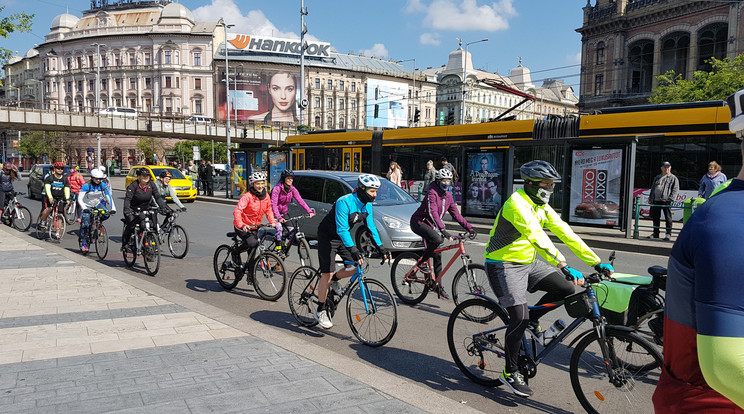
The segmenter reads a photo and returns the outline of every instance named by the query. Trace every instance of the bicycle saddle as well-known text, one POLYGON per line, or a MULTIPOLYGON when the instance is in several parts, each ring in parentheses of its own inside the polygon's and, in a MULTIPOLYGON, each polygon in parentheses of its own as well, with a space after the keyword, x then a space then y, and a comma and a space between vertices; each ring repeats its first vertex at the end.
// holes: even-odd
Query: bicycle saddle
POLYGON ((648 273, 655 277, 665 276, 667 273, 667 268, 657 265, 655 265, 648 268, 648 273))

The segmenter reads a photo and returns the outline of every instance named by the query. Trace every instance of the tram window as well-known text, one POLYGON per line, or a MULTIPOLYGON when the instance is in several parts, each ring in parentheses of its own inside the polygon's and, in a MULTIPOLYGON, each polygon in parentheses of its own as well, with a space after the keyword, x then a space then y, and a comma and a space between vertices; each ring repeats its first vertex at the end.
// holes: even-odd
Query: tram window
POLYGON ((325 180, 325 193, 323 199, 324 203, 332 204, 336 202, 338 198, 344 195, 348 192, 346 188, 339 182, 334 180, 325 180))
POLYGON ((323 194, 323 179, 318 177, 299 176, 295 176, 294 186, 297 188, 304 200, 308 200, 320 202, 323 194))

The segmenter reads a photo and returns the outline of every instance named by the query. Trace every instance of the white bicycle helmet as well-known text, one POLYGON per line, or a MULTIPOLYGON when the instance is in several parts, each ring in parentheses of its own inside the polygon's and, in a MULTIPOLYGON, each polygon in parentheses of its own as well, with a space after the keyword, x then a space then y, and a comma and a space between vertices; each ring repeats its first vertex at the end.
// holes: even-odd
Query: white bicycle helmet
POLYGON ((93 169, 90 174, 91 176, 91 178, 99 179, 103 179, 104 178, 104 174, 101 170, 97 169, 93 169))
POLYGON ((377 176, 369 174, 363 174, 358 177, 358 186, 366 188, 374 188, 379 189, 381 185, 381 181, 377 176))
POLYGON ((736 134, 737 137, 741 139, 744 132, 744 88, 731 95, 726 99, 730 110, 731 116, 729 123, 729 128, 732 133, 736 134))
POLYGON ((442 169, 437 170, 435 174, 435 178, 436 180, 449 179, 453 179, 453 174, 451 170, 449 169, 442 168, 442 169))
POLYGON ((255 172, 249 176, 249 183, 252 184, 255 182, 260 181, 265 181, 266 177, 264 173, 260 172, 255 172))

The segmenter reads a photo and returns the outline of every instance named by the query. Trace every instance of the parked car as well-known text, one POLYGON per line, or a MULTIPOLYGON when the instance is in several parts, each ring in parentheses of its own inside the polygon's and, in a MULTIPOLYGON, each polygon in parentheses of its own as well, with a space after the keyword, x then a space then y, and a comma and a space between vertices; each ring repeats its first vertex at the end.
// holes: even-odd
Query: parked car
MULTIPOLYGON (((163 171, 167 171, 171 173, 171 178, 170 185, 175 189, 177 197, 182 201, 193 202, 197 196, 197 191, 196 184, 189 178, 184 176, 177 168, 166 166, 135 166, 130 169, 129 173, 126 177, 125 182, 126 187, 127 187, 138 178, 137 173, 140 168, 145 168, 150 172, 151 180, 155 180, 163 171)), ((171 200, 170 196, 165 199, 171 200)))
POLYGON ((136 109, 132 108, 122 107, 108 107, 103 109, 98 112, 101 115, 114 115, 126 117, 137 117, 138 113, 136 109))
MULTIPOLYGON (((382 184, 374 203, 373 218, 383 244, 388 250, 395 251, 418 250, 423 249, 423 242, 420 236, 413 233, 409 225, 410 218, 420 204, 404 191, 384 178, 380 178, 382 184)), ((358 173, 347 172, 302 170, 304 171, 295 171, 294 184, 309 207, 314 208, 316 212, 315 217, 305 220, 302 230, 310 238, 318 238, 318 227, 321 221, 329 212, 338 198, 353 191, 357 187, 358 173)), ((350 230, 356 245, 365 251, 374 251, 375 244, 368 229, 362 222, 350 230)), ((290 215, 302 214, 303 210, 293 202, 290 208, 290 215)))
POLYGON ((615 218, 619 216, 619 205, 613 201, 607 200, 596 200, 592 203, 583 203, 576 206, 574 213, 577 217, 584 218, 592 218, 596 219, 603 218, 615 218))
MULTIPOLYGON (((44 182, 43 181, 46 176, 50 173, 53 164, 35 164, 31 169, 28 176, 27 193, 28 198, 33 199, 37 196, 41 197, 43 193, 44 182)), ((70 166, 65 166, 63 174, 68 176, 70 172, 70 166)))
POLYGON ((213 122, 212 118, 207 117, 203 116, 191 116, 185 119, 186 122, 198 123, 201 123, 205 124, 213 122))

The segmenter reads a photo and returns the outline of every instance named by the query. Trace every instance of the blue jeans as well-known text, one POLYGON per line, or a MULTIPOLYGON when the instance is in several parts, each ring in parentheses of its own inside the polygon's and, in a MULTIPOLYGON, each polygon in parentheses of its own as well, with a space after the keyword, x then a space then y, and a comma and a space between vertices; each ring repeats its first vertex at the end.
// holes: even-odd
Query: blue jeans
MULTIPOLYGON (((86 208, 81 214, 81 223, 79 235, 79 240, 86 240, 89 231, 90 223, 90 212, 86 208)), ((101 221, 104 221, 109 218, 108 212, 101 216, 101 221)))

